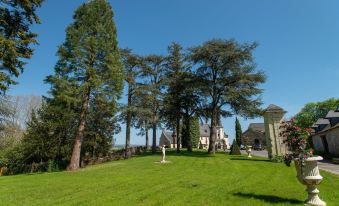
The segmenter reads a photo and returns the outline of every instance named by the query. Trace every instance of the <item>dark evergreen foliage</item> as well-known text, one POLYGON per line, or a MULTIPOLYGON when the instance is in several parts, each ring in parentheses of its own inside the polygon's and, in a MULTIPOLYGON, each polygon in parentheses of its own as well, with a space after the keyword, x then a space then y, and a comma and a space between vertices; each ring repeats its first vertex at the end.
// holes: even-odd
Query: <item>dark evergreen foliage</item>
POLYGON ((235 139, 234 140, 231 147, 230 154, 231 155, 241 155, 241 152, 239 147, 235 139))
POLYGON ((160 111, 162 107, 163 93, 165 77, 166 73, 165 64, 165 57, 158 55, 149 55, 143 58, 142 66, 142 70, 141 74, 142 82, 139 88, 140 93, 144 94, 144 98, 148 98, 147 104, 147 108, 151 114, 151 120, 150 124, 152 125, 152 153, 154 154, 156 151, 156 146, 157 142, 156 133, 158 127, 160 123, 160 111))
POLYGON ((235 125, 236 137, 236 141, 239 147, 241 146, 242 142, 242 131, 240 123, 237 117, 236 118, 235 125))
POLYGON ((71 169, 77 169, 80 164, 80 158, 87 154, 93 157, 105 155, 111 147, 114 133, 119 129, 115 115, 117 111, 117 101, 120 97, 123 85, 123 71, 116 39, 116 31, 113 19, 113 15, 110 5, 104 0, 94 0, 80 6, 75 12, 74 21, 67 29, 66 40, 59 48, 58 53, 59 59, 55 67, 55 74, 47 77, 46 82, 51 85, 50 96, 44 106, 33 116, 28 128, 27 134, 23 141, 23 148, 27 155, 26 163, 55 161, 60 162, 71 162, 71 169))
POLYGON ((30 31, 30 26, 35 23, 41 23, 36 13, 36 9, 41 6, 43 0, 0 0, 0 71, 0 94, 4 94, 8 90, 10 85, 18 83, 12 77, 18 77, 23 70, 26 63, 24 61, 31 58, 33 54, 32 44, 39 44, 36 40, 37 34, 30 31))
MULTIPOLYGON (((177 43, 172 43, 168 48, 168 54, 166 58, 166 62, 165 66, 166 70, 166 76, 165 85, 167 90, 164 96, 163 105, 162 112, 161 110, 162 118, 168 128, 175 130, 175 133, 179 135, 177 139, 177 145, 182 144, 185 148, 187 145, 187 140, 181 139, 188 136, 184 133, 187 132, 180 129, 182 123, 183 111, 182 113, 183 99, 184 91, 187 86, 183 80, 183 77, 190 69, 185 60, 185 54, 181 45, 177 43)), ((177 152, 180 152, 180 147, 177 147, 177 152)))
POLYGON ((257 46, 255 43, 251 44, 241 44, 233 40, 216 40, 208 41, 201 45, 190 49, 189 60, 197 67, 196 74, 200 79, 197 81, 201 83, 201 92, 206 99, 204 107, 209 111, 204 113, 210 115, 211 125, 211 131, 209 153, 215 153, 216 128, 220 121, 220 116, 225 117, 237 114, 246 117, 253 117, 259 115, 262 111, 258 108, 262 103, 260 96, 262 89, 258 88, 260 84, 265 82, 265 75, 260 71, 256 71, 256 65, 252 53, 257 46))

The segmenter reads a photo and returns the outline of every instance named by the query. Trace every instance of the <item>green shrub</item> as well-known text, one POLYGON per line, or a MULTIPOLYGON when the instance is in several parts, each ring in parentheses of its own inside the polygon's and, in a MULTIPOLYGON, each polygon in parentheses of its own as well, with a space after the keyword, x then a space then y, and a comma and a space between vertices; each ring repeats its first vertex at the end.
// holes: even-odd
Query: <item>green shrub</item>
POLYGON ((47 172, 53 172, 60 171, 59 166, 59 165, 56 161, 50 160, 47 162, 47 172))
POLYGON ((233 143, 231 147, 230 155, 241 155, 241 152, 239 147, 235 139, 234 138, 233 143))
POLYGON ((25 165, 23 162, 24 158, 22 154, 20 144, 14 146, 13 147, 7 148, 1 152, 0 157, 0 167, 6 167, 7 169, 7 174, 16 174, 21 172, 25 170, 25 165))
POLYGON ((284 162, 284 156, 279 155, 275 155, 271 160, 271 161, 276 163, 280 163, 284 162))

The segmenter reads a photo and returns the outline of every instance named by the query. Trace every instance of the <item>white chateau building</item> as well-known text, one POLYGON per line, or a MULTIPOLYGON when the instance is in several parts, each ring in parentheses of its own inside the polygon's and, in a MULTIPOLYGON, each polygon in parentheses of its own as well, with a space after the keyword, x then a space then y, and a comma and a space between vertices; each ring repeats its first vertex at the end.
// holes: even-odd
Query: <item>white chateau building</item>
MULTIPOLYGON (((207 124, 201 124, 199 130, 200 128, 200 138, 198 148, 201 149, 208 149, 209 145, 210 130, 211 130, 209 125, 207 124)), ((169 148, 176 148, 176 136, 175 132, 163 130, 160 139, 159 144, 160 146, 165 145, 169 148)), ((230 147, 228 136, 225 132, 223 127, 218 125, 217 129, 216 148, 221 149, 229 149, 230 147)))

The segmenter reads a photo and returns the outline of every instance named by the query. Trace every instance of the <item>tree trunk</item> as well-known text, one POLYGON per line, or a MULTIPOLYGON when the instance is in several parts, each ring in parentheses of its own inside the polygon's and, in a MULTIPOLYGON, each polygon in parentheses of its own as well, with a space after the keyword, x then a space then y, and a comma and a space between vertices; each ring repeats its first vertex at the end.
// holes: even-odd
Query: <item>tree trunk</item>
POLYGON ((155 154, 156 152, 156 133, 157 125, 154 121, 152 124, 153 137, 152 140, 152 154, 155 154))
POLYGON ((131 109, 132 101, 132 94, 131 87, 132 86, 128 85, 128 101, 127 106, 126 123, 126 135, 125 152, 125 158, 126 160, 129 156, 128 151, 129 151, 130 143, 130 134, 131 124, 132 114, 130 110, 131 109))
POLYGON ((180 118, 177 118, 176 122, 176 126, 177 140, 177 148, 176 152, 179 153, 180 153, 180 118))
POLYGON ((209 154, 215 154, 215 142, 217 130, 216 125, 217 127, 217 120, 218 120, 216 108, 215 107, 212 111, 211 125, 210 132, 209 148, 208 151, 209 154))
POLYGON ((149 146, 149 135, 148 128, 146 125, 145 130, 146 135, 145 133, 146 139, 146 145, 145 145, 148 150, 149 146))
POLYGON ((172 139, 173 147, 175 150, 176 146, 176 135, 174 131, 172 134, 172 139))
MULTIPOLYGON (((80 160, 81 148, 84 136, 84 133, 86 121, 86 116, 88 108, 90 93, 90 88, 88 85, 87 90, 84 94, 82 100, 82 105, 80 114, 78 131, 76 136, 72 154, 69 166, 68 165, 68 170, 71 171, 79 169, 80 164, 80 160)), ((88 80, 89 82, 89 77, 88 80)))

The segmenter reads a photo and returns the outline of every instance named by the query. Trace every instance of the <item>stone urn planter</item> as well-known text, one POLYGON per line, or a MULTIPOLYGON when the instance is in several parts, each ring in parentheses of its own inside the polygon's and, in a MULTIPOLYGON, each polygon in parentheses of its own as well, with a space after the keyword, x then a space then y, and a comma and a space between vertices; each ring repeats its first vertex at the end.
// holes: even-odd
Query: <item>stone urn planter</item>
POLYGON ((252 146, 246 146, 246 151, 248 155, 248 158, 252 158, 251 154, 252 148, 252 146))
POLYGON ((315 157, 310 157, 304 160, 305 162, 304 166, 302 166, 300 161, 301 160, 297 159, 294 160, 297 173, 297 178, 299 182, 307 186, 306 191, 308 193, 308 197, 305 201, 305 204, 317 206, 326 206, 326 203, 319 198, 318 193, 319 195, 319 191, 317 188, 317 184, 318 186, 321 182, 323 178, 320 174, 317 162, 323 159, 320 155, 315 157))

